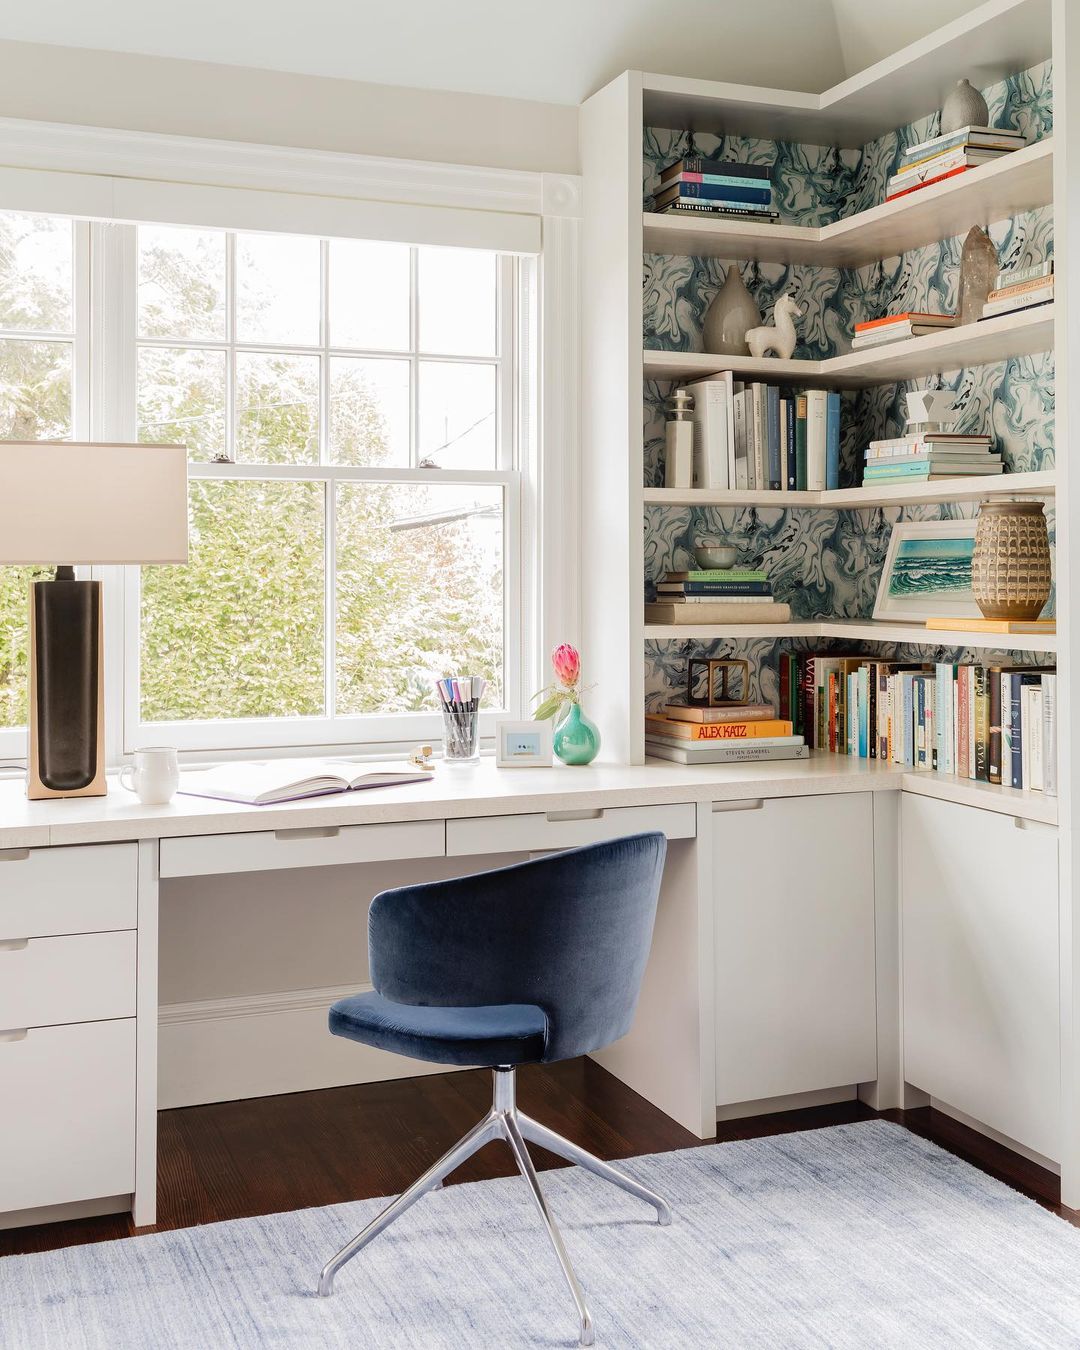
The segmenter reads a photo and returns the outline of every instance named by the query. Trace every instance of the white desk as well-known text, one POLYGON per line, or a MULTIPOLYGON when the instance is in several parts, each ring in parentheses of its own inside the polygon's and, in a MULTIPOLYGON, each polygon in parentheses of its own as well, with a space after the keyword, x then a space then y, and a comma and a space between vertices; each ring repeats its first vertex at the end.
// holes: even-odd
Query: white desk
MULTIPOLYGON (((968 794, 1003 831, 1013 827, 1008 796, 846 757, 822 755, 801 763, 707 767, 660 764, 499 771, 489 760, 469 770, 440 766, 432 782, 259 809, 183 796, 167 807, 145 807, 113 785, 107 798, 28 803, 18 782, 0 783, 0 972, 24 970, 21 980, 0 984, 0 1097, 17 1107, 0 1118, 0 1156, 21 1159, 17 1174, 0 1179, 0 1226, 131 1206, 138 1224, 155 1217, 158 1012, 158 898, 162 879, 420 859, 518 856, 661 828, 671 840, 653 947, 633 1032, 596 1058, 632 1087, 704 1138, 713 1135, 717 1116, 761 1109, 761 1099, 819 1100, 856 1090, 876 1107, 902 1104, 897 863, 899 804, 902 791, 928 796, 968 794), (66 1139, 76 1128, 82 1152, 66 1139)), ((1024 796, 1025 820, 1053 813, 1053 805, 1024 796)), ((399 1061, 384 1077, 412 1071, 410 1061, 399 1061)))

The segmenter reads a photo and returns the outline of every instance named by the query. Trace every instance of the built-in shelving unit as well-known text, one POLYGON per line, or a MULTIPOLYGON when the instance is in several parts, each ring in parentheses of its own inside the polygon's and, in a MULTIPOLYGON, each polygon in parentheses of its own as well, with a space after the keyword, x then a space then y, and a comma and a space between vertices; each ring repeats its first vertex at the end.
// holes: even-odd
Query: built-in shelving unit
POLYGON ((869 620, 830 619, 771 623, 728 625, 674 625, 644 624, 645 640, 702 640, 765 638, 832 638, 855 641, 913 644, 936 648, 975 648, 984 650, 1038 653, 1052 653, 1058 650, 1057 633, 1011 634, 1007 636, 997 633, 963 630, 930 630, 920 624, 907 624, 869 620))
POLYGON ((897 341, 820 360, 786 360, 645 349, 643 359, 645 379, 669 381, 703 377, 728 369, 741 379, 756 379, 804 386, 849 389, 891 384, 1050 350, 1054 347, 1054 305, 1048 304, 921 336, 897 341))
MULTIPOLYGON (((786 624, 658 625, 644 622, 646 565, 642 520, 667 507, 758 508, 843 511, 978 502, 986 498, 1041 497, 1056 506, 1058 540, 1072 513, 1062 468, 925 482, 872 485, 818 492, 675 489, 645 486, 641 408, 649 381, 665 385, 731 370, 737 380, 846 391, 891 386, 1052 351, 1059 374, 1067 365, 1062 219, 1057 220, 1058 302, 861 351, 845 351, 817 360, 788 360, 642 347, 645 255, 851 270, 872 265, 1054 203, 1065 154, 1062 132, 943 182, 824 225, 809 226, 666 214, 643 210, 643 128, 664 128, 820 146, 861 147, 934 111, 959 74, 975 73, 984 87, 1050 58, 1052 0, 989 0, 953 23, 822 95, 629 72, 586 102, 582 121, 586 211, 585 394, 585 494, 602 503, 586 536, 584 621, 591 675, 620 710, 613 749, 635 762, 643 757, 644 662, 636 656, 645 643, 713 644, 792 639, 884 647, 903 643, 933 653, 966 649, 1001 654, 1016 661, 1050 659, 1070 641, 1067 614, 1056 632, 1005 635, 825 616, 786 624), (628 595, 612 578, 630 576, 628 595)), ((1049 824, 1057 819, 1055 800, 928 772, 908 775, 928 794, 1049 824)), ((1055 433, 1059 462, 1068 443, 1060 410, 1055 433)))
POLYGON ((890 484, 877 487, 869 486, 823 491, 749 491, 700 489, 645 488, 643 495, 644 505, 669 506, 724 507, 753 506, 852 509, 948 502, 977 501, 990 497, 1052 497, 1056 491, 1056 476, 1052 469, 1034 472, 980 476, 903 484, 890 484))
POLYGON ((647 253, 769 262, 807 263, 818 267, 857 268, 966 231, 973 221, 992 223, 1048 204, 1053 198, 1053 142, 1048 138, 949 180, 820 227, 792 226, 730 219, 645 213, 643 217, 644 248, 647 253))

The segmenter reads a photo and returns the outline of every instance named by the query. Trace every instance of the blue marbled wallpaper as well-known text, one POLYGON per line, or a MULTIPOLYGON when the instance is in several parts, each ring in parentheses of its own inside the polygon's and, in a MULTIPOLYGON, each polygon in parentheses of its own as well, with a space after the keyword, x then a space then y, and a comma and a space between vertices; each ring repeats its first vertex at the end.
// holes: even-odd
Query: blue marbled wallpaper
MULTIPOLYGON (((777 296, 791 290, 804 308, 796 357, 820 358, 846 351, 854 322, 907 308, 954 310, 962 236, 854 271, 647 255, 644 260, 644 346, 678 350, 701 350, 703 315, 731 265, 740 266, 745 281, 766 318, 777 296)), ((899 519, 931 519, 975 513, 973 505, 841 512, 774 509, 646 508, 644 543, 647 599, 664 571, 688 565, 694 540, 705 532, 723 534, 742 546, 741 560, 769 569, 778 599, 791 603, 794 617, 870 617, 892 524, 899 519)), ((856 150, 651 129, 644 136, 644 191, 647 209, 661 168, 688 151, 773 165, 774 203, 786 224, 824 224, 877 204, 903 148, 936 134, 937 113, 856 150)), ((1052 352, 944 374, 934 385, 956 391, 959 430, 990 430, 1010 472, 1046 468, 1054 464, 1054 366, 1052 352)), ((903 395, 926 380, 845 393, 843 410, 842 483, 856 484, 862 451, 870 438, 900 434, 906 416, 903 395)), ((650 642, 646 654, 647 701, 653 706, 681 681, 687 655, 693 652, 749 655, 761 694, 775 688, 777 654, 785 644, 764 639, 741 643, 650 642)), ((1047 62, 983 90, 993 124, 1019 129, 1032 141, 1052 133, 1052 67, 1047 62)), ((1053 255, 1052 208, 1042 208, 989 229, 1003 266, 1040 261, 1053 255)), ((662 483, 666 384, 646 381, 644 411, 645 483, 662 483)), ((1053 539, 1053 512, 1047 511, 1053 539)))

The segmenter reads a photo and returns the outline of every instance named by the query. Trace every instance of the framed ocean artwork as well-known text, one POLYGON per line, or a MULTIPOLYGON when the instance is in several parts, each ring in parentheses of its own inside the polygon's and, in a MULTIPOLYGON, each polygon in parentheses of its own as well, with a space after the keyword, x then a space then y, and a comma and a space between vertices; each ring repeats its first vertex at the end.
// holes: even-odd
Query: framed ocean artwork
POLYGON ((918 623, 937 617, 979 619, 982 615, 972 592, 972 561, 977 523, 975 519, 899 522, 893 528, 877 594, 873 616, 875 620, 918 623))

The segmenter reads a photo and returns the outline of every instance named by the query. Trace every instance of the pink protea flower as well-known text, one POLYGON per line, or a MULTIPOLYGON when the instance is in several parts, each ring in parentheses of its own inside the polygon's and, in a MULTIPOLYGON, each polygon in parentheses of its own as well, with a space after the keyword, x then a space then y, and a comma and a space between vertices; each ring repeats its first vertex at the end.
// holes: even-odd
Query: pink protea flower
POLYGON ((564 643, 553 648, 551 657, 552 665, 557 679, 564 687, 571 689, 575 687, 580 677, 580 654, 572 644, 564 643))

